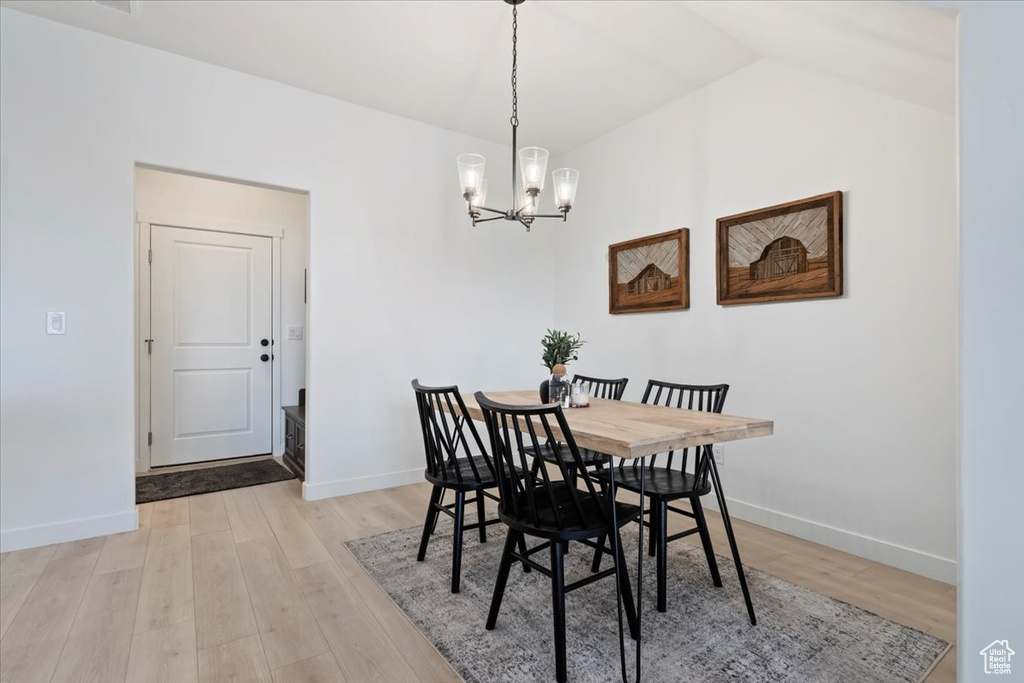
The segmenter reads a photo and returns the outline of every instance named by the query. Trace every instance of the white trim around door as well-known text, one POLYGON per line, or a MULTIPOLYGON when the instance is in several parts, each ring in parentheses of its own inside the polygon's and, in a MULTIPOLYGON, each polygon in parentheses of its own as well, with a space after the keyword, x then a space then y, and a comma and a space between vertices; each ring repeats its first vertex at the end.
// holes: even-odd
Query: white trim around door
POLYGON ((243 234, 276 238, 284 238, 284 231, 281 227, 212 218, 207 218, 182 214, 147 212, 136 212, 136 222, 173 227, 187 228, 239 234, 243 234))

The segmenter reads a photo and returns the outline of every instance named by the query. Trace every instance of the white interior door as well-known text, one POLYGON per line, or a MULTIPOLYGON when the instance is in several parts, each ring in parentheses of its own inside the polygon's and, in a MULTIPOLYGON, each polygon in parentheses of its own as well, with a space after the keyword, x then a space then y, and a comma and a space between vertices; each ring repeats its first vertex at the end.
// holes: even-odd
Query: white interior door
POLYGON ((272 453, 272 238, 153 225, 151 229, 151 356, 151 466, 163 466, 272 453))

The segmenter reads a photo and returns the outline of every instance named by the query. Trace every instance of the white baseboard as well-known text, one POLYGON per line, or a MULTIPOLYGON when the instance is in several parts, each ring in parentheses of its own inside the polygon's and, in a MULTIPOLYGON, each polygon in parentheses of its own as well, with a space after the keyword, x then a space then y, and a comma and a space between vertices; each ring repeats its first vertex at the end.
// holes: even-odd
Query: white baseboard
MULTIPOLYGON (((946 583, 955 584, 957 580, 956 561, 896 544, 729 498, 730 514, 734 517, 833 548, 946 583)), ((409 470, 333 481, 316 484, 303 483, 303 498, 309 501, 416 483, 424 480, 422 467, 409 470)), ((717 510, 717 504, 713 497, 706 497, 705 506, 717 510)))
POLYGON ((405 485, 424 481, 423 467, 413 469, 376 475, 311 484, 305 481, 302 488, 304 499, 310 501, 351 494, 405 485))
POLYGON ((52 524, 4 530, 0 531, 0 552, 5 552, 131 531, 138 528, 138 510, 134 506, 129 510, 114 514, 71 520, 52 524))
MULTIPOLYGON (((730 515, 737 518, 894 567, 950 584, 957 584, 957 561, 859 534, 727 497, 730 515)), ((704 499, 705 507, 718 510, 717 502, 712 495, 704 499)))

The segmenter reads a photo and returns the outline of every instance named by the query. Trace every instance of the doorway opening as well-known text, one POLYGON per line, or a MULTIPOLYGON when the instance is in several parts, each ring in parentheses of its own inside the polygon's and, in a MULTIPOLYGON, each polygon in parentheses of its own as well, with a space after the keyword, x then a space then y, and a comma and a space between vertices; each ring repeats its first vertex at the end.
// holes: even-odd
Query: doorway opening
MULTIPOLYGON (((285 455, 287 443, 283 407, 297 405, 306 384, 306 296, 308 197, 306 193, 137 165, 135 169, 136 259, 137 475, 235 464, 285 455)), ((305 464, 297 468, 294 456, 285 460, 301 479, 305 464)))

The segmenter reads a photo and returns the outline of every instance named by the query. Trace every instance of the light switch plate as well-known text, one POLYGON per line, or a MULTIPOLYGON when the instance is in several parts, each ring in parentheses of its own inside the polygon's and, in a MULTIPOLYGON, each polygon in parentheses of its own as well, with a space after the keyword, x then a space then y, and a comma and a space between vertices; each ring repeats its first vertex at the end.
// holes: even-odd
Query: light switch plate
POLYGON ((303 340, 303 326, 287 326, 287 340, 303 340))
POLYGON ((65 312, 47 311, 46 318, 46 333, 49 335, 66 335, 66 316, 65 312))

